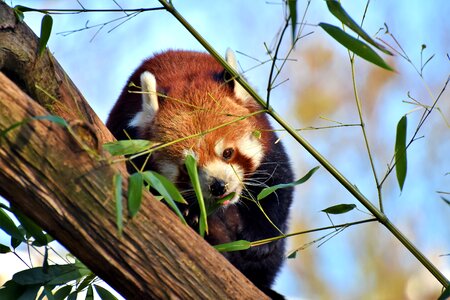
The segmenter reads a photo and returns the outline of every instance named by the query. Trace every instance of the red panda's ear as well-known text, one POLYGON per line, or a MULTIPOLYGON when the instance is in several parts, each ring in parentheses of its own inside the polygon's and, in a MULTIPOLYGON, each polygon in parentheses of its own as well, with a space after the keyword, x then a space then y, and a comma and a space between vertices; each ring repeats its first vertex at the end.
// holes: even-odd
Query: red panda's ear
POLYGON ((156 86, 156 79, 154 75, 148 71, 144 71, 140 77, 141 81, 142 101, 142 110, 136 114, 130 122, 130 126, 141 128, 145 128, 148 124, 152 122, 156 114, 159 109, 158 98, 156 86))
MULTIPOLYGON (((251 99, 251 97, 247 91, 234 79, 231 80, 233 80, 234 92, 235 96, 245 102, 250 99, 251 99)), ((233 67, 234 70, 239 73, 237 61, 234 51, 232 49, 228 48, 226 52, 225 58, 228 64, 233 67)))

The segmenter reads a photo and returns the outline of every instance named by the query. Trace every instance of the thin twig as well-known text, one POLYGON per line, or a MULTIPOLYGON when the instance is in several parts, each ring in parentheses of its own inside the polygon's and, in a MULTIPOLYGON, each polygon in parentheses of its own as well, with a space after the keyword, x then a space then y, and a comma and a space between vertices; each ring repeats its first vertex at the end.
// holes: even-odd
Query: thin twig
POLYGON ((261 245, 278 240, 290 237, 321 231, 335 229, 335 230, 344 227, 348 227, 365 223, 378 221, 378 219, 376 218, 369 218, 371 219, 366 219, 358 221, 348 223, 340 224, 329 226, 318 228, 302 231, 286 234, 282 236, 278 236, 266 239, 256 241, 252 242, 251 243, 252 246, 257 246, 261 245))
POLYGON ((149 11, 165 10, 165 8, 163 7, 155 7, 153 8, 120 9, 84 9, 86 8, 78 9, 44 9, 28 8, 30 12, 31 11, 38 12, 48 14, 46 13, 53 14, 70 14, 93 13, 101 13, 130 12, 140 12, 138 13, 149 11))

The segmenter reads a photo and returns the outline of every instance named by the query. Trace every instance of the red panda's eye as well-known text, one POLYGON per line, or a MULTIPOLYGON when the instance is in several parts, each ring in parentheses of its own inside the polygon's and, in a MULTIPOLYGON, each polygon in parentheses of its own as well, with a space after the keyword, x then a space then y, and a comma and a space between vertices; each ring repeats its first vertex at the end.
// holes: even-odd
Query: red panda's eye
POLYGON ((234 149, 232 148, 226 148, 223 152, 223 154, 222 155, 225 160, 227 160, 231 159, 232 156, 234 152, 234 149))

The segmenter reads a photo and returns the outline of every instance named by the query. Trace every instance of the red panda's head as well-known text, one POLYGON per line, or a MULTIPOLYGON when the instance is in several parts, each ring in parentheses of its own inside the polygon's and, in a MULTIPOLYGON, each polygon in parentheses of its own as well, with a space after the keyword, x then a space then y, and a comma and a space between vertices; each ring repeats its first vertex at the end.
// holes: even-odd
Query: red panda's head
MULTIPOLYGON (((212 202, 234 193, 234 197, 228 203, 236 203, 245 188, 246 179, 255 172, 262 162, 268 143, 263 135, 257 134, 269 126, 265 117, 261 114, 253 114, 260 108, 238 83, 233 80, 229 82, 223 78, 218 79, 216 74, 223 74, 223 68, 208 55, 203 55, 188 67, 181 65, 175 68, 164 65, 155 67, 154 61, 140 74, 142 98, 142 109, 134 116, 129 125, 138 128, 140 138, 145 138, 157 143, 168 145, 152 154, 152 161, 155 165, 154 168, 167 177, 182 189, 189 189, 189 179, 184 164, 185 157, 190 154, 196 158, 199 169, 199 176, 203 194, 206 199, 212 202)), ((227 61, 236 67, 236 62, 233 52, 227 51, 227 61)))

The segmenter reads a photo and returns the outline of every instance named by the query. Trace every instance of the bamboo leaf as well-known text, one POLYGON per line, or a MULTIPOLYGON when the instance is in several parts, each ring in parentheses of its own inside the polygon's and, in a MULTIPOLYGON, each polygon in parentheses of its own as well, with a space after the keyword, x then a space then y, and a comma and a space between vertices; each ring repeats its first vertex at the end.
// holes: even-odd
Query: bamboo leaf
POLYGON ((296 250, 294 251, 287 256, 288 259, 295 259, 297 255, 298 250, 296 250))
POLYGON ((41 24, 41 29, 39 41, 39 55, 41 55, 44 51, 47 45, 51 32, 53 23, 53 19, 52 18, 49 14, 45 14, 42 19, 41 24))
POLYGON ((23 12, 35 11, 35 9, 20 5, 17 5, 13 8, 16 10, 23 12))
POLYGON ((175 201, 180 202, 186 204, 187 202, 183 199, 181 195, 174 185, 166 178, 160 174, 152 171, 146 171, 142 173, 142 175, 144 180, 163 197, 165 201, 172 209, 177 215, 184 224, 187 224, 181 212, 175 202, 175 201))
POLYGON ((10 131, 31 121, 36 120, 47 120, 55 123, 64 127, 68 127, 68 123, 62 118, 58 116, 51 115, 48 115, 44 116, 38 116, 30 118, 25 119, 22 121, 15 123, 9 127, 2 131, 0 131, 0 137, 3 137, 10 131))
POLYGON ((3 209, 0 209, 0 229, 1 229, 5 232, 12 237, 21 241, 24 241, 24 237, 17 226, 15 224, 11 218, 5 213, 3 209))
POLYGON ((11 251, 10 247, 7 246, 0 243, 0 253, 3 254, 11 252, 11 251))
POLYGON ((137 139, 135 140, 122 140, 113 142, 105 143, 103 146, 104 149, 114 156, 125 155, 127 155, 141 152, 148 149, 152 146, 151 142, 147 140, 143 140, 137 139))
POLYGON ((32 244, 38 246, 43 246, 48 244, 49 240, 48 241, 47 236, 43 231, 43 230, 30 219, 15 209, 12 210, 14 214, 21 224, 25 231, 35 239, 35 242, 32 244))
MULTIPOLYGON (((15 249, 24 242, 25 242, 25 240, 23 237, 22 240, 16 239, 16 238, 12 236, 11 239, 10 243, 11 247, 13 247, 15 249)), ((25 231, 24 229, 19 227, 19 229, 22 233, 22 236, 25 236, 25 231)))
POLYGON ((54 115, 47 115, 45 116, 37 116, 32 118, 32 120, 47 120, 51 122, 55 123, 63 127, 67 127, 69 126, 66 120, 58 116, 54 115))
POLYGON ((191 183, 196 194, 200 210, 199 225, 199 233, 203 238, 206 231, 207 234, 208 232, 207 215, 206 208, 202 192, 197 169, 197 162, 195 158, 191 155, 187 155, 185 159, 185 163, 191 183))
POLYGON ((407 171, 407 165, 406 142, 407 122, 407 118, 405 114, 400 120, 397 125, 396 137, 395 150, 395 166, 398 184, 399 184, 400 190, 402 190, 405 182, 407 171))
POLYGON ((69 295, 67 298, 67 300, 77 300, 78 296, 78 291, 75 291, 70 294, 69 295))
POLYGON ((292 34, 292 39, 293 43, 295 41, 297 24, 297 0, 288 0, 288 5, 291 22, 292 34))
POLYGON ((308 173, 298 180, 293 182, 284 184, 280 184, 273 186, 265 188, 258 194, 257 199, 258 201, 266 197, 277 190, 283 188, 287 188, 296 186, 305 182, 319 169, 319 166, 316 166, 308 172, 308 173))
POLYGON ((116 206, 116 219, 117 229, 120 236, 122 234, 123 226, 123 213, 122 192, 122 178, 121 174, 116 174, 114 177, 114 195, 116 206))
POLYGON ((67 285, 60 288, 55 292, 54 296, 55 300, 63 300, 67 298, 70 293, 72 289, 72 287, 71 285, 67 285))
POLYGON ((53 265, 49 266, 45 273, 43 267, 37 267, 24 270, 14 274, 12 280, 17 283, 21 285, 44 285, 48 284, 53 285, 57 285, 64 284, 70 281, 79 279, 91 273, 89 270, 82 268, 77 267, 75 264, 68 264, 66 265, 53 265))
POLYGON ((337 41, 346 48, 362 58, 380 67, 388 70, 393 71, 394 69, 387 64, 373 49, 363 42, 355 38, 348 34, 338 27, 329 24, 323 23, 317 24, 326 32, 337 41))
POLYGON ((27 299, 36 299, 36 298, 41 287, 40 285, 25 285, 27 286, 23 286, 22 293, 19 298, 17 298, 18 300, 27 299))
POLYGON ((349 28, 359 35, 359 36, 372 45, 386 54, 392 55, 394 54, 382 45, 378 43, 367 34, 346 12, 341 5, 339 1, 333 0, 327 0, 326 2, 329 10, 333 15, 349 28))
POLYGON ((0 299, 19 299, 20 297, 24 292, 25 287, 21 285, 20 285, 12 280, 8 280, 10 281, 5 282, 1 288, 0 289, 0 299))
MULTIPOLYGON (((186 201, 178 190, 176 186, 168 179, 164 176, 158 173, 150 171, 151 172, 148 172, 153 176, 149 178, 148 177, 146 178, 154 181, 147 181, 148 183, 149 184, 159 192, 158 188, 162 190, 164 188, 167 194, 165 197, 169 197, 173 199, 173 201, 184 204, 188 204, 187 203, 186 201), (154 185, 156 184, 157 186, 154 185)), ((144 177, 144 181, 146 179, 145 174, 149 173, 145 172, 141 174, 143 174, 144 177)))
POLYGON ((38 299, 38 300, 43 299, 45 299, 44 296, 45 294, 46 298, 46 300, 55 300, 55 298, 52 292, 52 289, 55 287, 50 285, 51 286, 44 286, 43 292, 38 299))
POLYGON ((138 173, 131 174, 129 177, 128 184, 129 182, 128 189, 128 206, 129 214, 131 218, 135 216, 139 210, 140 206, 141 206, 143 186, 143 178, 141 173, 137 172, 138 173))
POLYGON ((443 292, 439 297, 437 300, 446 300, 446 299, 448 300, 450 297, 450 286, 447 286, 443 292))
POLYGON ((15 6, 13 10, 17 20, 21 23, 23 23, 24 19, 24 15, 23 11, 19 10, 21 9, 17 7, 20 5, 16 6, 15 6))
POLYGON ((94 287, 97 293, 100 297, 103 300, 117 300, 117 298, 110 292, 106 289, 98 285, 95 285, 94 283, 94 287))
POLYGON ((250 242, 246 240, 240 240, 232 242, 231 242, 213 246, 217 251, 222 252, 228 252, 244 250, 249 249, 251 246, 251 242, 250 242))
POLYGON ((82 290, 83 290, 88 286, 92 284, 95 279, 97 279, 97 276, 95 274, 91 273, 82 280, 77 287, 77 290, 81 291, 82 290))
POLYGON ((85 300, 94 300, 93 290, 92 285, 90 285, 87 290, 85 298, 85 300))
POLYGON ((329 214, 342 214, 350 211, 356 208, 356 205, 354 204, 337 204, 339 205, 335 205, 322 210, 321 211, 326 213, 329 214))

